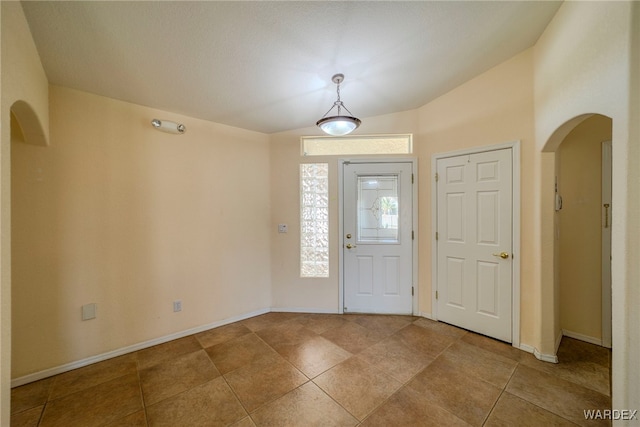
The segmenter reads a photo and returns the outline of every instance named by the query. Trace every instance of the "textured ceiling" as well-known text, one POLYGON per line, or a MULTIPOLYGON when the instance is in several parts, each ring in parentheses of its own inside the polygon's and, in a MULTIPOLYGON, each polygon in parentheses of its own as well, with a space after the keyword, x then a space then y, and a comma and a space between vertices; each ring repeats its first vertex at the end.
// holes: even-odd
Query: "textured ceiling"
POLYGON ((92 2, 27 1, 22 4, 46 73, 51 83, 122 100, 242 128, 268 133, 311 126, 330 108, 337 95, 330 76, 339 72, 346 74, 340 93, 344 104, 354 114, 360 118, 414 109, 533 45, 558 9, 560 2, 532 1, 378 2, 334 1, 188 2, 184 1, 92 2))

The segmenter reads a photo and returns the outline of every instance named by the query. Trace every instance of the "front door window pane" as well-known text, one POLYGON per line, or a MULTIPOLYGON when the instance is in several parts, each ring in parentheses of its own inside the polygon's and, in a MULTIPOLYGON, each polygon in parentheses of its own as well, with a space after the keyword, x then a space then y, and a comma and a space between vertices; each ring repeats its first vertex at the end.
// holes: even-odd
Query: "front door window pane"
POLYGON ((359 243, 399 243, 399 229, 398 220, 399 214, 398 191, 398 176, 393 174, 388 176, 359 176, 357 182, 358 190, 357 213, 357 238, 359 243))

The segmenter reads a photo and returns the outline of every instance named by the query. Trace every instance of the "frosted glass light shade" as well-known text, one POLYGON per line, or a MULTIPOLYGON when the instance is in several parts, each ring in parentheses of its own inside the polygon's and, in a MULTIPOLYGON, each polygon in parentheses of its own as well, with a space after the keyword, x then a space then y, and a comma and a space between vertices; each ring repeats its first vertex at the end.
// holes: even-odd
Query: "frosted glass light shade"
POLYGON ((336 136, 340 136, 348 134, 355 130, 361 124, 361 120, 357 118, 349 116, 333 116, 320 119, 316 124, 321 130, 330 135, 336 136))

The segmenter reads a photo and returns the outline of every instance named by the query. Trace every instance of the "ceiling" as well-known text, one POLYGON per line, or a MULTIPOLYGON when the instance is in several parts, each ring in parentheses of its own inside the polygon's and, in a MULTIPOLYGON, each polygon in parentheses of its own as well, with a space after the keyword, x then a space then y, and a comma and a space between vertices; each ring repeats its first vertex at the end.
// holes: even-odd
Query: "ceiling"
MULTIPOLYGON (((562 2, 542 1, 414 1, 410 2, 382 1, 367 2, 355 1, 228 1, 137 1, 131 2, 101 1, 23 1, 23 7, 45 71, 50 83, 151 107, 251 130, 268 133, 313 126, 336 100, 336 86, 331 80, 332 74, 345 73, 345 80, 341 86, 341 100, 355 116, 363 118, 417 108, 535 44, 562 2)), ((366 133, 366 119, 360 131, 366 133)))

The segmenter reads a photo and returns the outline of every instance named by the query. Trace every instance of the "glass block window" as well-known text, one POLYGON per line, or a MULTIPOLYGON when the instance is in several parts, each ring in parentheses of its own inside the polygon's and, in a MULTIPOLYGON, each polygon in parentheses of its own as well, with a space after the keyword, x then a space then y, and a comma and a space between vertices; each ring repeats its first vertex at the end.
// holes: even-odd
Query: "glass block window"
POLYGON ((329 225, 328 184, 328 163, 322 163, 300 164, 301 230, 300 277, 329 277, 329 225))

